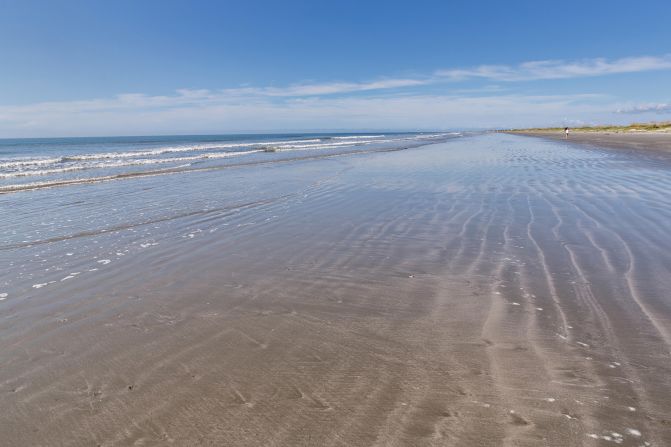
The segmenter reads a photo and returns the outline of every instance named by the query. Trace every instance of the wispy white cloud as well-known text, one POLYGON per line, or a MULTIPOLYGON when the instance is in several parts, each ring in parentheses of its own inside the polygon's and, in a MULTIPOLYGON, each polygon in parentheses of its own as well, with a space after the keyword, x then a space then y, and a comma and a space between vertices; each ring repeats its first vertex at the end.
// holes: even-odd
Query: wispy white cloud
POLYGON ((249 95, 258 96, 285 97, 314 96, 360 92, 376 90, 394 89, 408 87, 414 87, 427 84, 432 82, 430 78, 422 79, 401 78, 397 79, 391 78, 368 82, 353 83, 337 82, 332 83, 296 84, 285 87, 268 87, 256 88, 252 87, 222 90, 221 93, 227 94, 233 96, 249 95))
POLYGON ((426 76, 390 78, 361 82, 300 83, 283 86, 240 87, 215 90, 203 89, 181 89, 167 95, 151 95, 140 93, 126 93, 109 98, 35 103, 22 105, 0 105, 0 136, 157 133, 217 132, 243 130, 277 130, 321 128, 405 128, 500 127, 549 124, 570 119, 592 119, 612 115, 612 110, 618 110, 623 114, 650 111, 667 112, 669 104, 644 105, 626 109, 607 98, 591 95, 516 95, 499 84, 540 79, 558 79, 671 69, 671 55, 626 58, 613 60, 595 59, 576 61, 533 61, 517 65, 481 66, 475 68, 442 70, 426 76), (498 84, 457 86, 455 82, 475 78, 498 84))
POLYGON ((515 65, 482 65, 471 68, 460 68, 439 70, 430 75, 416 78, 388 78, 367 82, 304 83, 281 87, 243 88, 222 90, 221 93, 233 96, 260 96, 283 97, 318 96, 380 90, 396 89, 442 83, 481 79, 492 81, 513 82, 602 76, 616 74, 671 69, 671 54, 661 56, 646 56, 632 57, 609 60, 602 58, 584 59, 575 61, 551 60, 530 61, 515 65))
POLYGON ((626 114, 654 113, 671 113, 671 103, 650 103, 621 108, 617 109, 617 113, 626 114))
POLYGON ((641 56, 609 60, 602 58, 584 59, 575 61, 553 60, 530 61, 515 65, 482 65, 471 68, 460 68, 439 70, 430 75, 414 78, 388 78, 366 82, 305 83, 291 85, 284 87, 250 87, 222 90, 218 93, 232 96, 260 96, 283 97, 318 96, 380 90, 397 89, 449 82, 455 82, 476 79, 483 79, 491 81, 516 82, 546 79, 560 79, 601 76, 625 73, 633 73, 667 69, 671 69, 671 54, 661 56, 641 56))
MULTIPOLYGON (((610 60, 599 58, 570 61, 554 60, 530 61, 515 65, 481 65, 476 67, 439 70, 432 74, 420 77, 386 78, 371 81, 355 82, 347 82, 301 83, 278 87, 274 86, 229 88, 217 90, 205 90, 185 89, 177 90, 180 103, 218 101, 224 98, 231 100, 255 97, 273 97, 280 98, 321 96, 409 88, 441 83, 481 79, 492 81, 515 82, 545 79, 559 79, 602 76, 623 73, 632 73, 667 69, 671 69, 671 54, 662 56, 647 56, 633 57, 610 60)), ((125 94, 117 97, 127 103, 144 103, 149 99, 157 106, 161 106, 163 102, 175 103, 176 97, 148 96, 140 94, 125 94)))
POLYGON ((117 135, 163 133, 210 133, 240 131, 287 131, 311 129, 434 129, 486 127, 515 127, 528 124, 538 125, 548 122, 564 122, 566 116, 594 115, 606 110, 614 110, 615 106, 605 98, 593 95, 549 95, 545 96, 511 95, 466 96, 417 94, 338 97, 306 97, 286 98, 279 102, 272 98, 251 98, 245 101, 234 100, 208 92, 183 91, 173 96, 123 95, 110 99, 70 102, 55 102, 16 107, 0 107, 0 136, 117 135), (194 97, 205 97, 204 101, 194 100, 194 97))
POLYGON ((434 74, 438 77, 453 80, 463 80, 475 78, 480 78, 497 81, 524 81, 548 79, 560 79, 601 76, 624 73, 632 73, 667 69, 671 69, 671 54, 662 56, 648 56, 632 57, 610 60, 602 58, 586 59, 575 61, 553 60, 546 60, 525 62, 518 65, 483 65, 468 69, 453 69, 439 70, 434 74))

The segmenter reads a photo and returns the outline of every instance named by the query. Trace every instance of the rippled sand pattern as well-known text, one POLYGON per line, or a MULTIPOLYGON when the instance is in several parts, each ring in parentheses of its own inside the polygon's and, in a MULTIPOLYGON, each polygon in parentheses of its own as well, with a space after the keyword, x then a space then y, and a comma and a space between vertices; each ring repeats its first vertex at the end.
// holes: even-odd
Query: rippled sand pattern
POLYGON ((0 297, 0 446, 95 445, 526 446, 671 445, 671 161, 507 135, 484 135, 408 150, 126 181, 123 185, 97 184, 1 196, 0 206, 14 212, 2 217, 0 297), (33 213, 39 204, 49 207, 40 216, 33 213))

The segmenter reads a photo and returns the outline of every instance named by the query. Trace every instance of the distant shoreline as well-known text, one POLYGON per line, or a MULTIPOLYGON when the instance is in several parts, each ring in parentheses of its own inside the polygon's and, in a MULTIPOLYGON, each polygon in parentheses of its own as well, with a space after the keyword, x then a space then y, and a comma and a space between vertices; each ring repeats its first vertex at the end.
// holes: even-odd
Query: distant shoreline
POLYGON ((545 138, 556 140, 564 140, 571 142, 585 144, 591 144, 603 147, 620 149, 643 150, 667 156, 671 156, 671 132, 667 131, 655 131, 649 130, 635 131, 631 131, 575 130, 570 130, 567 140, 563 129, 530 129, 528 130, 518 130, 502 131, 500 132, 511 134, 545 138))
MULTIPOLYGON (((652 122, 641 122, 624 125, 610 125, 576 126, 569 127, 570 131, 583 132, 631 133, 648 133, 671 132, 671 121, 654 121, 652 122)), ((564 132, 566 126, 560 127, 531 128, 515 129, 510 129, 511 131, 518 132, 564 132)))

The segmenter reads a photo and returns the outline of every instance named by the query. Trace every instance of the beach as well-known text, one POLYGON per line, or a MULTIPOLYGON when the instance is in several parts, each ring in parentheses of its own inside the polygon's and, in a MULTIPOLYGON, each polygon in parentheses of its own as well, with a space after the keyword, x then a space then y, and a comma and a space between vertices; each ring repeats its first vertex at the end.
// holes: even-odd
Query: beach
POLYGON ((130 175, 106 172, 89 180, 3 190, 0 243, 0 446, 228 445, 233 446, 658 446, 671 445, 671 241, 667 230, 671 215, 671 162, 650 151, 617 151, 597 146, 608 138, 571 134, 568 142, 496 133, 377 145, 350 152, 302 152, 294 158, 258 152, 241 164, 187 166, 177 159, 173 171, 130 175))
POLYGON ((592 131, 570 131, 567 140, 563 132, 545 131, 516 131, 509 133, 520 135, 534 136, 556 140, 565 140, 582 144, 587 144, 620 149, 650 152, 665 156, 671 155, 671 132, 614 132, 592 131))

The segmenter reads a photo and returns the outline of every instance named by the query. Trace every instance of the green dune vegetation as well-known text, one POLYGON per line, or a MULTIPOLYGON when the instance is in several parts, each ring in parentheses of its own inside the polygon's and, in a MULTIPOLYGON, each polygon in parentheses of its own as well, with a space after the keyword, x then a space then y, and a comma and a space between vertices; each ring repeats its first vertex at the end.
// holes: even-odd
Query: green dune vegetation
MULTIPOLYGON (((575 127, 570 127, 570 131, 587 132, 667 132, 671 132, 671 121, 664 121, 662 122, 634 123, 627 125, 602 125, 575 127)), ((538 128, 512 129, 513 132, 552 132, 563 131, 565 127, 549 127, 547 128, 538 128)))

